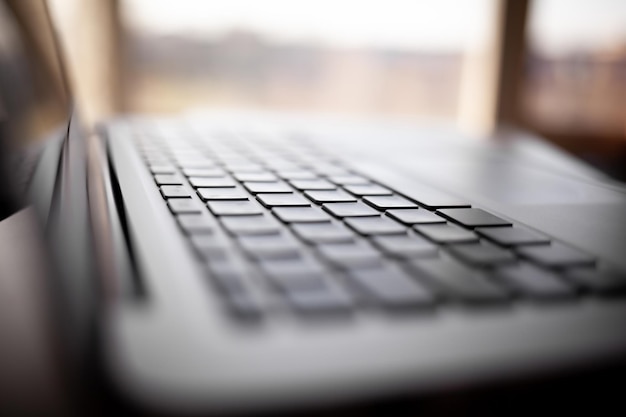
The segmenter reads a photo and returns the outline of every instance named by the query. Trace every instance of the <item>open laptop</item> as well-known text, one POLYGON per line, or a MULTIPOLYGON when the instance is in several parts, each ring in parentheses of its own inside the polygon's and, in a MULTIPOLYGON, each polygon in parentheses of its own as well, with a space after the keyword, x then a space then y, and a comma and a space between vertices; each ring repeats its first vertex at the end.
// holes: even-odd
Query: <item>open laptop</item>
POLYGON ((626 189, 529 136, 518 132, 498 141, 470 141, 451 130, 379 122, 355 123, 306 115, 212 112, 161 118, 123 116, 99 125, 93 134, 73 113, 53 137, 20 160, 20 195, 37 209, 57 271, 54 277, 64 308, 70 348, 79 361, 97 360, 109 387, 137 409, 170 413, 256 413, 335 405, 407 394, 417 395, 543 375, 623 361, 626 350, 626 302, 620 296, 626 288, 626 189))

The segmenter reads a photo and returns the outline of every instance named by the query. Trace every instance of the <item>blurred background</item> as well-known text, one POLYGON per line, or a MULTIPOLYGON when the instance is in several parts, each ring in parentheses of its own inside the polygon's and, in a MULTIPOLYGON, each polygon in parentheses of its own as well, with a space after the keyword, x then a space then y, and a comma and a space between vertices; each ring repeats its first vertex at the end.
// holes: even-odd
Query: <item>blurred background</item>
POLYGON ((626 179, 626 2, 622 0, 437 0, 228 0, 50 0, 51 11, 61 30, 79 99, 95 120, 118 112, 169 113, 196 107, 218 107, 321 112, 366 117, 387 117, 450 124, 473 133, 490 133, 498 124, 512 123, 542 135, 564 149, 583 158, 616 177, 626 179))

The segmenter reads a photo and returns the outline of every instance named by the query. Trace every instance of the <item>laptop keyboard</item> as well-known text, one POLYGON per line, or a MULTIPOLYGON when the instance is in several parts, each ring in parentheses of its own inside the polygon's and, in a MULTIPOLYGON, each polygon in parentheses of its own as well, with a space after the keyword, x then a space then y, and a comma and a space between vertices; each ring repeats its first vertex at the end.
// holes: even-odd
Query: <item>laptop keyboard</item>
POLYGON ((588 254, 477 207, 464 200, 425 186, 416 186, 410 195, 400 194, 389 187, 351 169, 336 158, 321 151, 305 140, 261 139, 254 135, 215 134, 170 136, 137 132, 135 139, 137 148, 166 204, 206 272, 208 281, 235 317, 254 320, 266 317, 274 311, 287 309, 302 314, 343 314, 360 309, 400 310, 419 311, 454 304, 504 304, 522 301, 573 299, 594 294, 618 294, 626 290, 626 277, 588 254))

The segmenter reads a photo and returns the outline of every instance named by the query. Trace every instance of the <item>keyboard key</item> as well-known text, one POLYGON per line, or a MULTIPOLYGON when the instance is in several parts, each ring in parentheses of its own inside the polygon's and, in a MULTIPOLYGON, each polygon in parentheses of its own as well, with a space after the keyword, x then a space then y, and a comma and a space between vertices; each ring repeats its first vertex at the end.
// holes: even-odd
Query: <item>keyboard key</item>
POLYGON ((232 314, 238 318, 244 320, 257 321, 262 318, 263 311, 262 307, 258 300, 247 291, 236 292, 225 295, 224 300, 229 311, 232 314))
POLYGON ((438 247, 431 242, 419 236, 414 236, 403 235, 399 236, 377 236, 373 238, 373 243, 389 256, 400 258, 409 258, 432 257, 437 256, 438 252, 438 247))
POLYGON ((551 245, 531 246, 516 248, 517 253, 528 259, 546 267, 553 268, 558 268, 570 266, 585 265, 594 265, 595 258, 581 251, 559 243, 552 243, 551 245))
POLYGON ((255 235, 278 234, 281 229, 281 227, 275 219, 264 215, 255 215, 253 216, 246 216, 224 217, 220 219, 225 229, 231 233, 237 235, 255 235))
POLYGON ((566 271, 566 276, 569 280, 589 290, 600 293, 605 294, 622 293, 626 292, 626 273, 617 270, 613 268, 601 265, 596 268, 577 268, 566 271))
POLYGON ((384 187, 378 185, 372 184, 365 185, 347 185, 343 188, 350 193, 356 196, 379 196, 392 195, 393 193, 392 191, 384 187))
POLYGON ((309 206, 311 205, 310 201, 298 194, 258 194, 257 198, 263 205, 267 207, 290 206, 309 206))
POLYGON ((539 268, 529 264, 523 264, 518 266, 499 269, 497 272, 497 277, 519 292, 525 295, 534 297, 543 298, 566 297, 574 294, 574 290, 561 279, 553 273, 539 268))
POLYGON ((411 186, 404 189, 397 190, 405 194, 425 207, 429 209, 454 208, 459 208, 470 207, 471 205, 462 199, 455 197, 441 191, 424 186, 411 185, 411 186))
POLYGON ((193 234, 190 238, 192 244, 199 256, 201 257, 206 261, 224 261, 228 256, 228 249, 211 234, 193 234))
POLYGON ((305 196, 317 203, 343 202, 349 202, 356 201, 355 197, 342 191, 305 191, 305 196))
POLYGON ((296 241, 283 235, 269 235, 265 236, 240 236, 238 241, 244 250, 253 257, 258 259, 267 258, 298 258, 301 253, 300 247, 296 241))
POLYGON ((345 221, 346 224, 358 233, 364 235, 396 234, 406 234, 407 230, 405 227, 394 221, 388 218, 379 216, 377 217, 373 217, 347 218, 345 221))
POLYGON ((446 220, 429 211, 423 209, 419 209, 405 209, 387 210, 386 215, 408 225, 419 224, 441 224, 446 223, 446 220))
POLYGON ((502 301, 508 298, 507 291, 488 279, 488 276, 478 271, 472 269, 450 259, 425 259, 410 262, 411 267, 415 269, 421 277, 428 279, 446 295, 466 301, 471 302, 479 302, 502 301))
POLYGON ((217 216, 232 216, 249 215, 262 214, 263 210, 259 207, 257 203, 249 201, 212 201, 206 204, 210 211, 217 216))
POLYGON ((205 188, 214 187, 235 187, 236 183, 232 179, 228 177, 217 178, 201 177, 190 177, 189 181, 193 187, 197 188, 201 187, 205 188))
POLYGON ((201 169, 206 169, 215 167, 215 163, 208 159, 184 159, 180 158, 176 160, 178 166, 184 169, 186 168, 201 169))
POLYGON ((321 222, 329 222, 330 218, 327 214, 313 207, 277 207, 272 210, 275 215, 281 220, 286 223, 298 223, 321 222))
POLYGON ((204 206, 200 204, 196 200, 188 199, 178 198, 176 199, 169 199, 167 203, 170 209, 174 213, 199 213, 204 211, 204 206))
POLYGON ((235 188, 197 188, 198 195, 205 201, 216 200, 247 200, 248 196, 242 190, 235 188))
POLYGON ((317 246, 318 251, 325 259, 339 267, 345 268, 364 267, 368 267, 374 265, 380 265, 382 257, 380 253, 369 245, 364 243, 338 243, 336 244, 324 244, 317 246))
POLYGON ((336 184, 342 185, 346 185, 369 184, 370 182, 368 179, 361 176, 352 174, 353 175, 334 175, 327 177, 330 181, 336 184))
POLYGON ((285 290, 287 298, 294 309, 299 313, 307 315, 312 314, 333 314, 346 313, 350 311, 352 306, 352 302, 348 294, 336 287, 327 285, 319 287, 302 289, 303 288, 285 290))
POLYGON ((278 176, 284 179, 289 180, 303 180, 316 179, 319 177, 314 172, 306 170, 295 170, 291 171, 287 170, 278 170, 276 172, 278 176))
POLYGON ((480 239, 472 232, 455 225, 450 224, 423 225, 414 226, 414 228, 417 232, 434 241, 441 244, 466 243, 476 242, 480 239))
POLYGON ((480 227, 507 226, 512 226, 512 223, 491 214, 481 209, 475 208, 463 208, 459 209, 446 209, 438 210, 436 213, 444 217, 469 228, 480 227))
POLYGON ((151 164, 150 167, 150 171, 154 174, 173 174, 177 172, 176 168, 172 165, 166 164, 151 164))
POLYGON ((183 180, 179 175, 175 174, 157 174, 155 175, 154 176, 155 182, 159 185, 181 185, 183 184, 183 180))
POLYGON ((324 243, 353 242, 355 236, 352 232, 343 226, 330 223, 321 223, 317 224, 293 224, 292 229, 299 237, 307 242, 315 244, 324 243))
POLYGON ((397 208, 417 208, 417 205, 411 201, 403 197, 395 195, 396 196, 367 196, 363 198, 366 203, 380 210, 390 209, 397 208))
POLYGON ((177 216, 177 220, 180 226, 186 233, 191 234, 197 234, 212 233, 215 228, 215 223, 212 222, 211 219, 204 215, 200 214, 182 214, 177 216))
POLYGON ((183 171, 184 175, 188 177, 222 177, 226 176, 226 172, 223 169, 215 167, 216 168, 208 168, 204 169, 194 168, 184 168, 183 171))
POLYGON ((277 177, 273 174, 269 172, 257 172, 253 173, 243 172, 236 172, 232 174, 235 178, 235 179, 241 182, 272 182, 277 180, 277 177))
POLYGON ((550 244, 550 239, 545 236, 531 230, 517 226, 513 227, 493 228, 477 228, 476 232, 480 235, 502 246, 510 247, 511 246, 535 244, 550 244))
POLYGON ((295 188, 302 191, 307 190, 333 190, 337 188, 336 185, 326 180, 320 179, 314 180, 291 180, 290 184, 295 188))
POLYGON ((353 270, 348 275, 355 285, 386 307, 395 308, 420 307, 432 304, 435 299, 434 295, 422 285, 411 278, 401 271, 395 268, 366 268, 368 269, 353 270))
POLYGON ((247 182, 243 185, 249 192, 253 194, 262 193, 292 193, 293 189, 288 186, 287 184, 278 182, 247 182))
POLYGON ((328 212, 339 218, 352 217, 374 216, 378 216, 381 214, 372 208, 362 203, 358 202, 354 202, 352 203, 328 203, 323 205, 323 209, 328 212))
POLYGON ((224 166, 227 170, 231 172, 250 173, 260 173, 265 171, 264 167, 258 164, 249 162, 224 162, 224 166))
MULTIPOLYGON (((259 261, 259 267, 267 274, 274 277, 285 276, 311 276, 319 282, 325 271, 318 262, 316 262, 302 258, 297 258, 295 259, 271 259, 259 261)), ((300 278, 294 278, 294 280, 298 280, 300 278)))
POLYGON ((183 186, 177 185, 167 185, 159 187, 164 198, 190 198, 191 196, 190 192, 183 186))
POLYGON ((466 263, 479 267, 488 267, 515 262, 516 258, 512 252, 490 244, 471 244, 469 245, 452 245, 449 249, 452 254, 466 263))

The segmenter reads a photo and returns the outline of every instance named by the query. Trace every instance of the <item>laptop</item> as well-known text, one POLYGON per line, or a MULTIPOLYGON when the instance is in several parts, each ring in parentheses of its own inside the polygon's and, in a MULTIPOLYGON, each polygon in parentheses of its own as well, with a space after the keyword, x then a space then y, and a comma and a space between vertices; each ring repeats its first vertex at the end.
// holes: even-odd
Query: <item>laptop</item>
MULTIPOLYGON (((93 370, 106 388, 133 410, 171 414, 286 412, 407 396, 414 397, 523 380, 531 381, 580 369, 623 363, 626 347, 626 256, 626 187, 581 164, 529 134, 513 130, 497 140, 472 140, 449 128, 375 121, 357 121, 303 114, 219 111, 187 113, 172 117, 120 116, 93 127, 81 123, 79 108, 63 113, 49 138, 23 152, 11 151, 13 164, 3 183, 18 204, 32 206, 45 233, 55 290, 70 354, 79 369, 93 370)), ((6 100, 27 88, 42 89, 42 79, 28 81, 42 67, 3 72, 3 104, 9 119, 3 132, 12 137, 29 101, 6 100)), ((2 63, 23 64, 28 55, 10 54, 2 63)), ((63 83, 63 62, 53 62, 63 83)))

